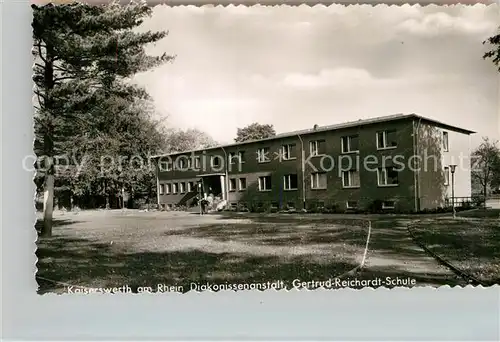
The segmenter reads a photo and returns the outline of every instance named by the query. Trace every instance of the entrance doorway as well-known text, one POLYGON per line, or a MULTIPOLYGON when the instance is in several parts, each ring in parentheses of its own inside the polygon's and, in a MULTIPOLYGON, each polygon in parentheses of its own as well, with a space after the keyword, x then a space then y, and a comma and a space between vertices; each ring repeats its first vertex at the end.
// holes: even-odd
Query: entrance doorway
POLYGON ((225 199, 225 183, 224 185, 225 178, 224 174, 211 174, 207 175, 200 175, 202 182, 202 193, 203 197, 207 197, 207 196, 211 195, 215 198, 225 199))

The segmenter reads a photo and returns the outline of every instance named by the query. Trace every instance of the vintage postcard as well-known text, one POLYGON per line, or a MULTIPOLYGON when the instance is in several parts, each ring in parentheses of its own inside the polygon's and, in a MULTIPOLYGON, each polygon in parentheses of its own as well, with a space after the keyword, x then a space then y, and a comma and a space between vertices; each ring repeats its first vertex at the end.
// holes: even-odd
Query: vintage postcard
POLYGON ((499 69, 500 53, 498 5, 452 6, 250 6, 151 6, 143 2, 94 4, 70 3, 55 5, 33 5, 34 156, 26 159, 24 165, 36 175, 37 280, 40 293, 186 293, 193 291, 307 290, 482 285, 500 284, 500 166, 499 69))

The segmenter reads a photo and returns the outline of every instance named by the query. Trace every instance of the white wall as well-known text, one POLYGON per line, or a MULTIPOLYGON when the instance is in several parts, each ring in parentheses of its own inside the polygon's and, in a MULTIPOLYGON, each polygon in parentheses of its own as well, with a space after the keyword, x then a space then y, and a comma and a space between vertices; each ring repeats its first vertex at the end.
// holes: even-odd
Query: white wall
MULTIPOLYGON (((454 131, 444 129, 440 129, 441 131, 448 132, 449 148, 448 152, 442 150, 442 165, 445 167, 451 164, 456 164, 455 179, 455 197, 471 197, 471 177, 470 156, 471 152, 470 141, 470 135, 465 134, 454 131)), ((450 172, 450 181, 447 190, 448 197, 451 197, 452 190, 451 181, 452 177, 450 172)))

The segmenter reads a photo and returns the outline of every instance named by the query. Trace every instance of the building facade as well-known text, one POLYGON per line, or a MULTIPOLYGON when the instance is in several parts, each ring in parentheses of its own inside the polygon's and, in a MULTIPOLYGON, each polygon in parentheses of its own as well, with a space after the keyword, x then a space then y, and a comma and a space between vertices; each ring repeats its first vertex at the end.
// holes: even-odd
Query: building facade
POLYGON ((470 156, 469 135, 475 132, 442 123, 413 114, 399 114, 390 116, 352 122, 277 135, 271 138, 167 155, 155 156, 158 188, 158 206, 171 208, 176 206, 189 204, 197 196, 205 197, 210 194, 220 197, 229 208, 244 207, 248 208, 305 209, 330 206, 342 210, 369 210, 376 206, 383 210, 411 212, 442 207, 449 203, 453 193, 455 198, 471 197, 470 156), (451 177, 455 181, 452 191, 451 177))

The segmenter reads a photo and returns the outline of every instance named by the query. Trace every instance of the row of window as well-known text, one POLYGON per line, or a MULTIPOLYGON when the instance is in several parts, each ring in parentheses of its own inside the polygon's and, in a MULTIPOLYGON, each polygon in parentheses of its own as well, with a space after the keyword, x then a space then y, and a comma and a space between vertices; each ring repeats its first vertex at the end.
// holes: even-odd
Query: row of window
MULTIPOLYGON (((167 194, 179 194, 195 191, 195 182, 180 182, 178 183, 171 183, 161 184, 159 189, 160 195, 167 194)), ((397 186, 399 183, 398 176, 398 172, 391 167, 381 168, 377 170, 378 186, 397 186)), ((360 182, 359 171, 355 170, 351 170, 342 172, 342 186, 345 188, 356 188, 360 186, 360 182)), ((327 189, 327 172, 318 172, 310 174, 310 183, 311 189, 327 189)), ((283 176, 283 190, 298 190, 298 178, 297 174, 288 174, 283 176)), ((230 192, 246 190, 247 186, 246 178, 230 178, 228 186, 230 192)), ((272 179, 270 175, 258 177, 258 191, 272 191, 272 179)))
POLYGON ((181 182, 179 183, 172 183, 160 184, 159 187, 159 191, 160 195, 167 194, 175 194, 179 193, 181 194, 196 191, 196 187, 195 182, 181 182))
MULTIPOLYGON (((381 168, 377 170, 377 174, 378 186, 397 186, 399 183, 398 172, 392 167, 387 167, 385 168, 381 168)), ((360 178, 358 170, 342 171, 342 184, 343 188, 355 188, 360 187, 360 178)), ((327 189, 327 173, 325 172, 310 173, 310 185, 311 189, 327 189)), ((289 174, 283 176, 283 190, 297 190, 298 186, 298 178, 297 174, 289 174)), ((259 191, 272 191, 272 186, 271 175, 267 176, 262 176, 258 178, 258 187, 259 191)))

